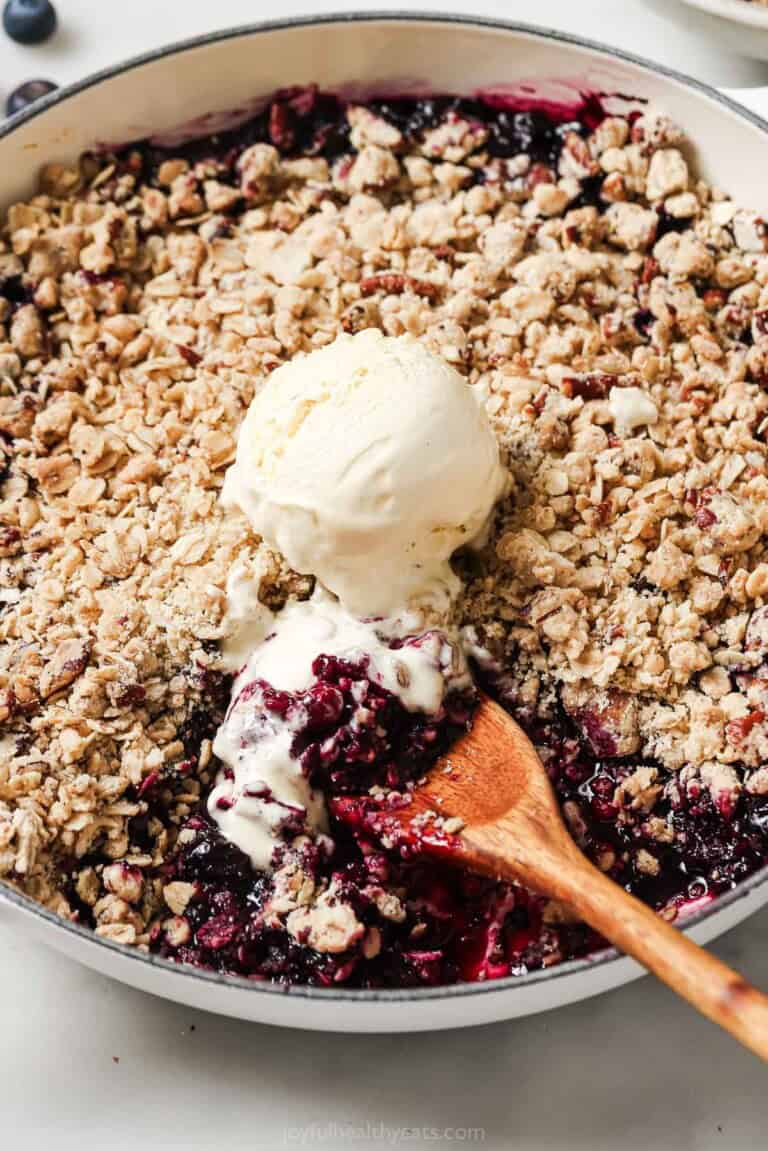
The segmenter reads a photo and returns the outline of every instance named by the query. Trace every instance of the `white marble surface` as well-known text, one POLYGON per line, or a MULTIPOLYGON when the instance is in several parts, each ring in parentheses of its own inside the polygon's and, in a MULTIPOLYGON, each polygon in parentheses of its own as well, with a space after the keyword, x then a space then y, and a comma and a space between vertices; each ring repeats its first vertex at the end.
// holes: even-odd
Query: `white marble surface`
MULTIPOLYGON (((764 1146, 768 1109, 761 1066, 650 979, 557 1013, 470 1031, 409 1037, 349 1037, 282 1032, 191 1011, 123 988, 18 938, 0 922, 0 1121, 6 1146, 73 1148, 92 1145, 120 1151, 142 1147, 232 1151, 303 1143, 348 1151, 374 1146, 462 1144, 457 1128, 483 1128, 483 1147, 554 1151, 743 1151, 764 1146)), ((276 8, 243 0, 58 0, 63 30, 50 46, 25 50, 0 37, 0 95, 31 75, 66 81, 163 42, 275 13, 276 8)), ((719 84, 768 84, 768 66, 739 59, 661 17, 657 0, 652 9, 632 0, 551 0, 472 3, 433 0, 432 7, 525 19, 620 45, 719 84)), ((753 980, 768 987, 768 911, 725 936, 714 949, 753 980)), ((280 14, 358 9, 370 5, 281 1, 280 14)))

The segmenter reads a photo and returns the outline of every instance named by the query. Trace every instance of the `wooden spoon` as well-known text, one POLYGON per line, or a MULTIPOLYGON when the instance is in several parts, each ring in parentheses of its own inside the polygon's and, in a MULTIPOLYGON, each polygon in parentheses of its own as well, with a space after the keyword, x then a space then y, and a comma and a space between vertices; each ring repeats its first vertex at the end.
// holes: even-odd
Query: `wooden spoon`
POLYGON ((768 1061, 768 998, 714 956, 705 951, 592 865, 576 846, 565 828, 548 776, 528 737, 502 708, 483 695, 470 731, 451 747, 401 807, 377 806, 368 798, 336 798, 332 809, 341 820, 361 826, 387 846, 398 846, 410 855, 432 856, 482 874, 514 882, 567 904, 581 919, 652 972, 697 1009, 762 1058, 768 1061), (461 830, 452 830, 460 819, 461 830))

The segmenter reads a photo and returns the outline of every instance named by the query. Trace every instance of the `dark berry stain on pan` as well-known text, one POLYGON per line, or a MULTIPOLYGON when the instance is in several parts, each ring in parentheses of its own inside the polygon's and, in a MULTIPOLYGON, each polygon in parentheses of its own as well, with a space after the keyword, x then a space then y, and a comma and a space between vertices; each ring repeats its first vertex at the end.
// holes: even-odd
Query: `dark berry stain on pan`
MULTIPOLYGON (((555 103, 532 96, 528 98, 490 90, 472 97, 434 96, 423 98, 395 95, 367 101, 372 111, 399 129, 406 139, 416 139, 422 133, 451 118, 465 119, 489 130, 488 151, 492 157, 508 158, 525 152, 535 162, 555 167, 568 133, 585 136, 607 117, 602 95, 586 92, 569 103, 555 103)), ((150 171, 169 153, 186 158, 191 163, 214 159, 224 169, 234 169, 238 156, 254 143, 270 143, 285 155, 318 155, 330 160, 353 151, 344 98, 310 85, 279 90, 262 110, 235 128, 167 148, 146 141, 122 150, 125 157, 135 154, 137 147, 150 171)))

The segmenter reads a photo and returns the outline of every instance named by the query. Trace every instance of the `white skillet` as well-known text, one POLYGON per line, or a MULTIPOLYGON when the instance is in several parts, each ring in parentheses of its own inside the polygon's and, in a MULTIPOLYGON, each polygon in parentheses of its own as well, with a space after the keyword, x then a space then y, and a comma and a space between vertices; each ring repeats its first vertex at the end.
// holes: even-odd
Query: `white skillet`
MULTIPOLYGON (((470 93, 493 85, 525 85, 567 103, 580 88, 650 99, 686 128, 697 149, 697 162, 707 177, 728 190, 745 206, 768 211, 768 123, 712 88, 610 49, 542 30, 454 16, 364 14, 287 21, 222 32, 150 53, 64 89, 0 128, 0 204, 29 194, 42 162, 71 159, 99 142, 125 142, 197 120, 197 131, 211 130, 235 109, 248 109, 256 98, 290 84, 316 82, 325 87, 389 92, 416 85, 423 90, 470 93)), ((52 915, 0 883, 0 914, 47 944, 97 970, 133 986, 193 1006, 249 1020, 303 1028, 352 1031, 415 1031, 485 1023, 557 1007, 623 984, 642 973, 635 963, 611 951, 532 974, 487 983, 415 990, 365 991, 275 987, 188 969, 109 942, 52 915)), ((698 942, 707 942, 768 902, 768 868, 690 917, 688 929, 698 942)))

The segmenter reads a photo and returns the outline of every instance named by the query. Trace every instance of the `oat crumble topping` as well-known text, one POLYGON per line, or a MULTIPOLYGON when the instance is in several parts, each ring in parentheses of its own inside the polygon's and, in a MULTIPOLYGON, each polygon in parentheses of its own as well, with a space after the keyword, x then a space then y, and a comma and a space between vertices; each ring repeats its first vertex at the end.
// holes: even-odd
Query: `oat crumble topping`
MULTIPOLYGON (((253 133, 164 152, 147 145, 43 169, 38 194, 5 214, 0 256, 0 876, 61 914, 91 921, 100 936, 147 947, 161 935, 171 952, 190 944, 196 885, 171 876, 166 862, 197 834, 185 826, 216 775, 210 742, 227 700, 228 683, 218 664, 228 574, 236 560, 260 566, 262 600, 273 607, 310 593, 312 580, 289 571, 217 498, 242 416, 261 380, 283 361, 365 327, 415 335, 487 391, 487 406, 514 482, 484 550, 458 560, 466 585, 461 618, 491 659, 480 668, 501 699, 526 721, 550 762, 578 747, 618 771, 588 797, 623 829, 623 842, 590 834, 578 794, 560 794, 572 833, 604 866, 651 880, 684 833, 674 811, 707 800, 707 819, 749 821, 750 869, 759 864, 754 828, 768 832, 768 390, 768 232, 762 219, 696 177, 682 132, 659 113, 607 116, 549 131, 548 151, 500 148, 498 121, 459 100, 398 114, 398 105, 338 108, 332 98, 278 96, 253 133)), ((328 956, 355 950, 375 962, 386 925, 403 924, 409 893, 384 879, 366 889, 379 921, 362 920, 337 880, 320 880, 293 858, 276 874, 262 916, 301 947, 328 956)), ((542 962, 558 962, 563 909, 543 910, 548 943, 542 962)), ((499 900, 497 927, 513 904, 499 900)))

